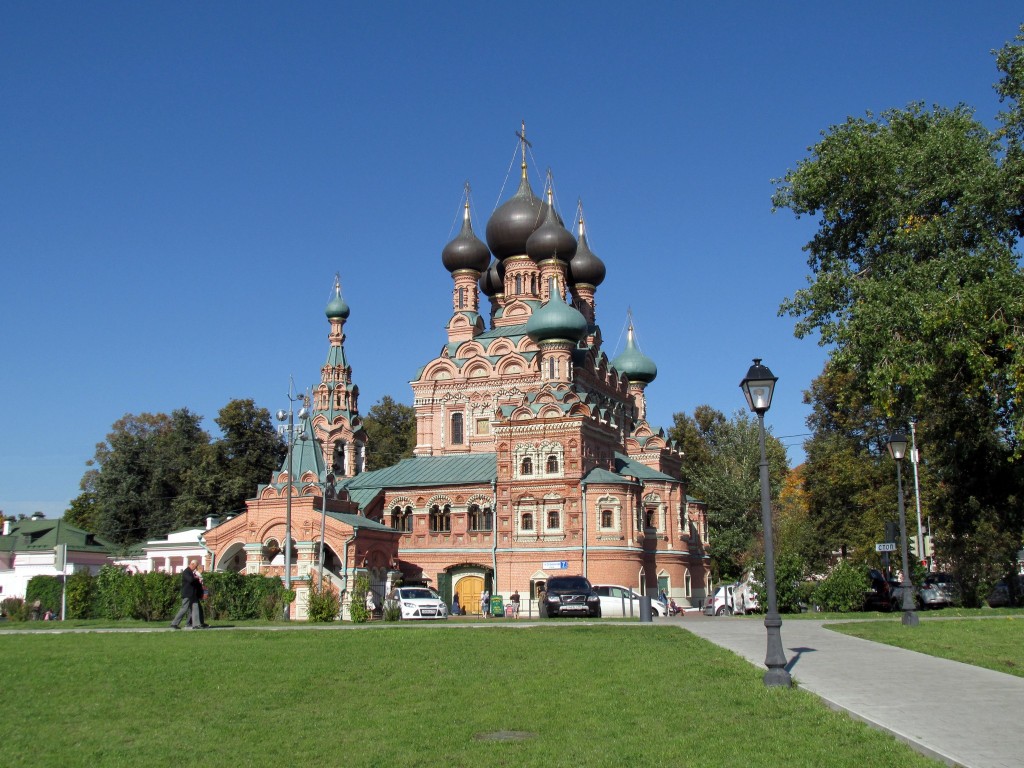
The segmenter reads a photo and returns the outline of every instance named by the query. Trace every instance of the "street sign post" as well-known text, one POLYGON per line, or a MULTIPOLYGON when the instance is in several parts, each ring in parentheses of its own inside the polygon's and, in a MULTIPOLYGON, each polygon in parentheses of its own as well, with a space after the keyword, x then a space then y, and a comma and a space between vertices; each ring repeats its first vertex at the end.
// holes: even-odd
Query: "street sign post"
POLYGON ((878 552, 884 553, 889 552, 896 552, 897 547, 895 542, 884 542, 882 543, 876 543, 875 548, 877 553, 878 552))

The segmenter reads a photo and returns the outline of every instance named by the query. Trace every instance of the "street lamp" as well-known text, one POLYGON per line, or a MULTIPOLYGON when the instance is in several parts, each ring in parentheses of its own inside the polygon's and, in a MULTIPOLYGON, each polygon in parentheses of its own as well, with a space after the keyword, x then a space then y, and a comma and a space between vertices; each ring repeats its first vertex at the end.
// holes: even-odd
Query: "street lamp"
POLYGON ((792 684, 790 673, 786 669, 786 660, 781 639, 781 618, 777 607, 772 519, 764 421, 764 415, 770 408, 775 385, 778 380, 766 366, 761 365, 761 360, 756 357, 740 385, 751 411, 757 414, 759 422, 761 507, 764 538, 767 601, 767 609, 764 622, 767 632, 767 649, 765 663, 767 670, 764 676, 764 685, 769 686, 788 686, 792 684))
POLYGON ((899 432, 890 436, 888 443, 888 449, 897 466, 899 523, 901 539, 902 575, 901 589, 902 593, 902 624, 906 626, 918 626, 919 618, 915 610, 912 589, 912 582, 908 565, 908 546, 906 528, 904 500, 902 481, 901 464, 906 452, 908 441, 905 433, 899 432))
MULTIPOLYGON (((286 507, 285 536, 285 570, 284 585, 286 590, 291 590, 291 564, 292 560, 291 535, 291 510, 294 478, 293 473, 294 416, 293 403, 303 400, 303 395, 292 395, 291 387, 288 393, 289 405, 289 411, 279 410, 276 415, 280 422, 288 421, 288 452, 287 456, 288 472, 288 481, 286 507)), ((287 621, 290 617, 290 603, 285 602, 283 619, 287 621)), ((299 419, 305 419, 307 412, 304 406, 299 413, 299 419)))

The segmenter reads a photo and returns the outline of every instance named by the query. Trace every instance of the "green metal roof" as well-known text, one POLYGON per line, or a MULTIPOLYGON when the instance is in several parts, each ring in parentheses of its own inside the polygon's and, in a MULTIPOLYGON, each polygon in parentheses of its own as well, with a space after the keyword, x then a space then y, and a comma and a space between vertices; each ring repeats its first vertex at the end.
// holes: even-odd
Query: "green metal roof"
POLYGON ((626 455, 616 452, 615 455, 615 471, 620 474, 632 476, 642 480, 659 480, 678 481, 678 479, 632 460, 626 455))
POLYGON ((582 480, 582 484, 591 484, 598 483, 635 485, 634 481, 627 479, 621 475, 609 471, 601 468, 593 468, 582 480))
POLYGON ((349 525, 356 529, 363 529, 383 531, 388 531, 396 534, 400 533, 388 526, 360 515, 348 513, 340 513, 327 511, 326 515, 349 525))
POLYGON ((355 492, 374 489, 490 483, 496 479, 497 473, 496 453, 488 452, 462 455, 415 457, 403 460, 397 464, 384 469, 363 473, 348 480, 344 485, 355 499, 355 492))
POLYGON ((22 520, 12 523, 9 536, 0 536, 0 551, 41 550, 53 549, 57 544, 65 544, 70 549, 78 551, 110 552, 113 544, 95 535, 73 526, 59 519, 22 520))

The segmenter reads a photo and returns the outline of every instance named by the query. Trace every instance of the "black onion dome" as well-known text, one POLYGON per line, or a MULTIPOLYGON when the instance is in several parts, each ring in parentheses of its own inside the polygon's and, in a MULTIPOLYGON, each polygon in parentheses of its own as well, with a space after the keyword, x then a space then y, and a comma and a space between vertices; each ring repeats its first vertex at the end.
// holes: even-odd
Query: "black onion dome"
POLYGON ((442 253, 442 261, 446 269, 453 273, 458 270, 473 270, 481 273, 487 269, 490 259, 490 253, 487 247, 473 232, 469 214, 469 207, 467 202, 465 209, 465 214, 462 228, 458 236, 446 245, 442 253))
POLYGON ((488 247, 497 259, 501 260, 526 253, 526 243, 531 234, 540 226, 542 218, 542 202, 532 191, 524 169, 522 179, 518 190, 510 199, 496 209, 488 221, 486 228, 486 239, 488 247))
POLYGON ((602 283, 606 275, 606 269, 603 261, 594 254, 589 247, 586 235, 581 222, 581 230, 576 251, 569 263, 569 282, 574 285, 579 284, 586 284, 596 287, 602 283))
POLYGON ((576 240, 557 218, 550 197, 545 207, 545 213, 543 223, 529 237, 526 242, 526 252, 532 260, 539 263, 556 257, 567 264, 575 253, 577 248, 576 240))
POLYGON ((503 279, 500 268, 500 261, 494 260, 486 270, 482 272, 479 282, 480 289, 486 296, 491 297, 504 292, 504 286, 503 279))

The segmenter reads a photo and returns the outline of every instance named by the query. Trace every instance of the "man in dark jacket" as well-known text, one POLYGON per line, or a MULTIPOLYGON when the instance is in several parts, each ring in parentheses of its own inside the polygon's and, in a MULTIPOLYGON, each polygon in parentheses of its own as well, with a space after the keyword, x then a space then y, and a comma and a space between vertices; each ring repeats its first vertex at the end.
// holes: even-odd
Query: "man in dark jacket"
POLYGON ((202 597, 201 590, 201 582, 196 575, 199 562, 195 559, 191 559, 187 567, 182 573, 181 593, 182 602, 179 610, 169 626, 174 629, 180 629, 180 621, 187 615, 191 615, 192 621, 192 628, 201 628, 201 622, 199 614, 199 603, 202 597))

